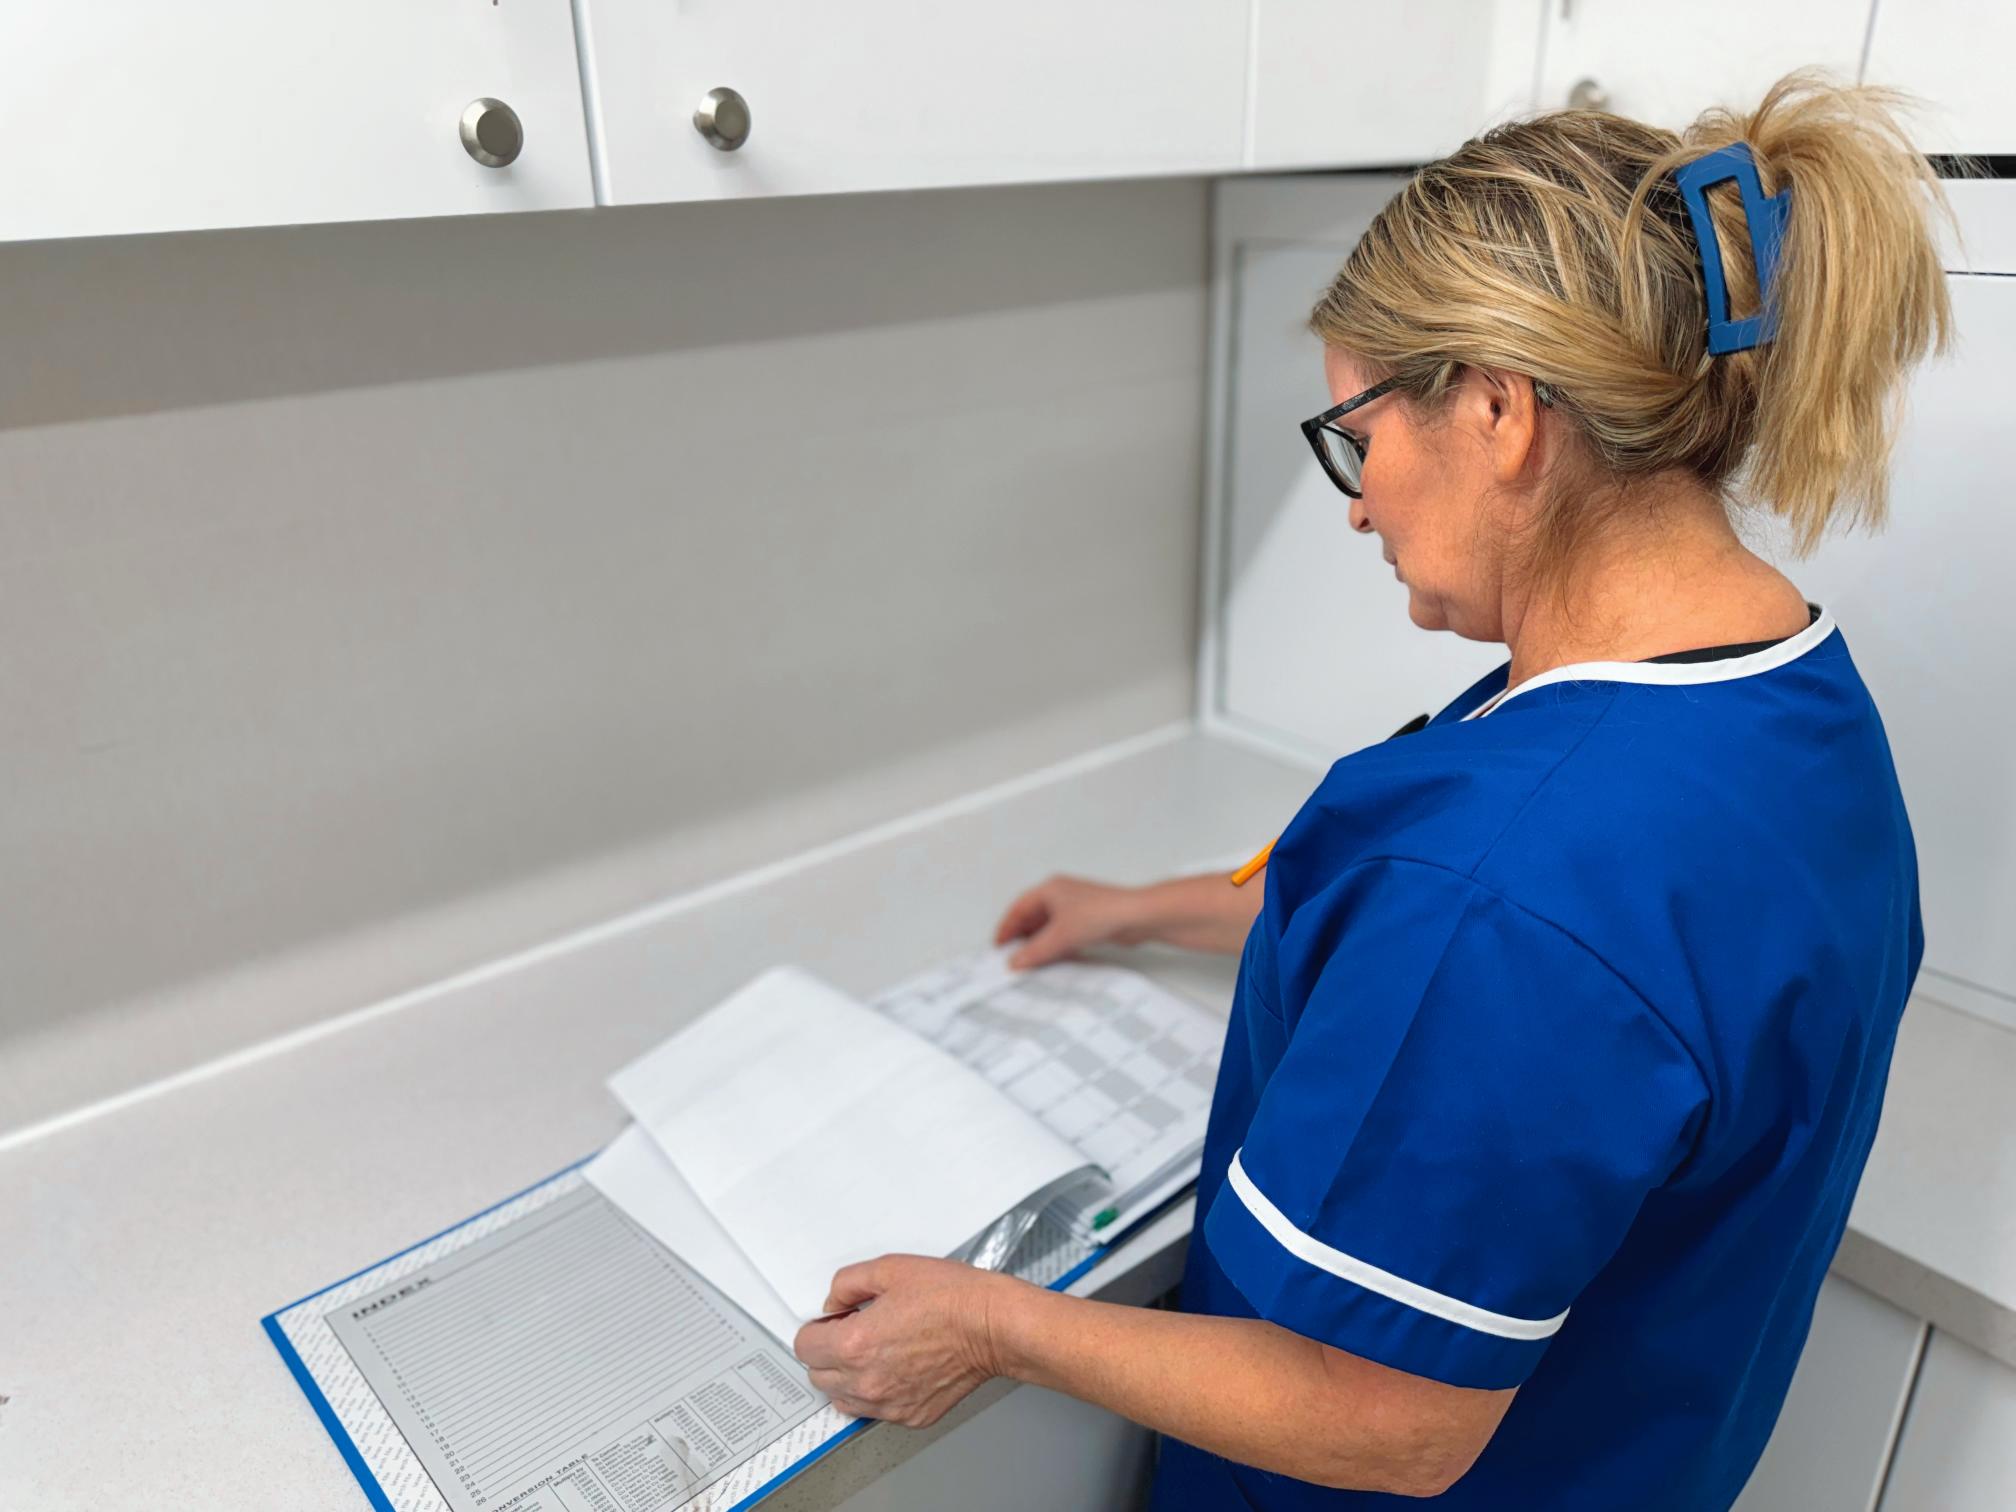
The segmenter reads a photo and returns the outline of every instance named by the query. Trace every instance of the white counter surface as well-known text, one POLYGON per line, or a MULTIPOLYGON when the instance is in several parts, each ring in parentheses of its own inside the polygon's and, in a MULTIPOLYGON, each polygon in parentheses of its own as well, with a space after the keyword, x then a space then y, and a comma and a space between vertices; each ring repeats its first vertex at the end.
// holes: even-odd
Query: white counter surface
MULTIPOLYGON (((1310 772, 1190 735, 909 834, 778 875, 762 886, 595 940, 75 1124, 0 1154, 0 1508, 10 1512, 82 1512, 113 1508, 359 1512, 361 1493, 258 1324, 261 1315, 417 1241, 601 1147, 623 1122, 603 1077, 768 965, 789 959, 855 993, 871 993, 946 955, 983 943, 1012 894, 1058 868, 1136 881, 1265 842, 1313 785, 1310 772)), ((777 1506, 828 1498, 925 1439, 879 1428, 819 1462, 819 1474, 777 1506)), ((1208 1003, 1228 1001, 1231 964, 1150 954, 1142 964, 1208 1003)))
MULTIPOLYGON (((258 1326, 261 1315, 426 1236, 600 1147, 622 1124, 603 1076, 767 965, 790 959, 860 994, 983 939, 1012 892, 1057 868, 1136 881, 1254 846, 1273 834, 1314 782, 1309 771, 1193 734, 797 870, 781 869, 761 886, 648 920, 432 996, 18 1144, 0 1157, 0 1507, 43 1512, 120 1507, 358 1512, 360 1492, 258 1326)), ((1882 1133, 1841 1262, 1852 1278, 2016 1364, 2016 1142, 2006 1094, 2016 1083, 2016 1034, 1922 1000, 1906 1023, 1882 1133)), ((879 1428, 829 1456, 774 1499, 779 1512, 830 1507, 935 1436, 879 1428)), ((1139 1301, 1170 1284, 1189 1215, 1174 1214, 1092 1282, 1139 1301)), ((1139 963, 1206 1002, 1226 1002, 1232 965, 1147 952, 1139 963)))

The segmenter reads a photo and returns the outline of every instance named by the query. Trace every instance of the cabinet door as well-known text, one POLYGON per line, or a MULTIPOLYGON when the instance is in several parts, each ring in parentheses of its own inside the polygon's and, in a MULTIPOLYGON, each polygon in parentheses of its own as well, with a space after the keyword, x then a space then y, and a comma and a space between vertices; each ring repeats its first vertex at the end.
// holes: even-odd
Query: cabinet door
POLYGON ((1552 0, 1544 43, 1539 104, 1545 108, 1566 106, 1579 81, 1593 81, 1617 113, 1678 129, 1711 104, 1748 110, 1777 78, 1797 67, 1821 66, 1852 82, 1856 77, 1874 0, 1699 0, 1684 5, 1665 0, 1552 0))
POLYGON ((1161 0, 1031 0, 1002 8, 913 0, 681 0, 581 0, 582 35, 603 201, 624 203, 1229 170, 1241 162, 1249 0, 1186 0, 1179 18, 1161 0), (716 150, 693 124, 696 107, 716 87, 732 88, 747 101, 751 130, 739 149, 716 150))
POLYGON ((1838 1277, 1828 1276, 1817 1299, 1811 1330, 1774 1433, 1733 1512, 1868 1512, 1874 1502, 1911 1383, 1924 1325, 1917 1319, 1838 1277))
POLYGON ((1927 151, 1989 155, 2016 153, 2016 93, 2009 89, 2007 60, 2016 49, 2016 6, 1970 0, 1889 0, 1877 8, 1865 76, 1870 82, 1899 86, 1919 96, 1927 107, 1917 125, 1917 138, 1927 151))
POLYGON ((1937 1331, 1930 1340, 1881 1505, 1881 1512, 2006 1512, 2016 1505, 2016 1371, 1937 1331))
POLYGON ((151 0, 98 0, 77 4, 30 1, 0 9, 0 240, 589 205, 593 197, 568 0, 354 0, 307 6, 276 0, 209 0, 195 9, 151 0), (506 102, 523 123, 523 151, 508 167, 483 167, 463 147, 458 124, 468 104, 485 96, 506 102))
POLYGON ((1530 107, 1540 17, 1539 0, 1432 0, 1414 5, 1338 4, 1336 0, 1254 0, 1251 126, 1247 165, 1256 169, 1415 165, 1446 154, 1494 119, 1530 107))

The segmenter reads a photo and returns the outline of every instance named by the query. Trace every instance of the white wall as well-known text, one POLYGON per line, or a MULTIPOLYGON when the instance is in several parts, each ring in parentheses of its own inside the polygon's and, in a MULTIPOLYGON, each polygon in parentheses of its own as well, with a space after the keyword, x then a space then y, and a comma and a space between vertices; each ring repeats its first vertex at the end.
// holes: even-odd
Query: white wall
POLYGON ((812 200, 0 247, 0 1124, 1 1130, 698 882, 1189 712, 1204 356, 1205 192, 1196 182, 1171 182, 812 200))

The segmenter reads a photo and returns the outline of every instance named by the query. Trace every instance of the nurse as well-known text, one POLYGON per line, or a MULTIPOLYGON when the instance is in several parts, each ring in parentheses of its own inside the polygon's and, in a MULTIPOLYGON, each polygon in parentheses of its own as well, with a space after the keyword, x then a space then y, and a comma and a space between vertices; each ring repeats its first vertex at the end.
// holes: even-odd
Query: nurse
POLYGON ((1070 1393, 1163 1432, 1156 1508, 1360 1509, 1431 1495, 1453 1508, 1722 1510, 1737 1496, 1773 1427, 1875 1131, 1895 1030, 1922 953, 1914 848, 1880 719, 1834 620, 1745 545, 1731 519, 1739 500, 1775 516, 1801 545, 1842 521, 1881 522, 1894 407, 1908 367, 1945 340, 1949 312, 1930 226, 1938 188, 1877 95, 1793 78, 1746 116, 1712 112, 1681 136, 1598 112, 1567 112, 1495 129, 1420 172, 1381 212, 1313 311, 1333 405, 1303 425, 1325 470, 1406 588, 1414 624, 1507 645, 1510 659, 1415 731, 1339 760, 1277 842, 1260 884, 1234 889, 1221 876, 1126 890, 1059 878, 1017 899, 1000 926, 1028 966, 1107 940, 1244 950, 1206 1149, 1180 1311, 1145 1311, 1068 1298, 942 1260, 887 1256, 839 1272, 831 1305, 873 1307, 806 1327, 796 1344, 816 1383, 850 1411, 921 1426, 996 1374, 1070 1393))

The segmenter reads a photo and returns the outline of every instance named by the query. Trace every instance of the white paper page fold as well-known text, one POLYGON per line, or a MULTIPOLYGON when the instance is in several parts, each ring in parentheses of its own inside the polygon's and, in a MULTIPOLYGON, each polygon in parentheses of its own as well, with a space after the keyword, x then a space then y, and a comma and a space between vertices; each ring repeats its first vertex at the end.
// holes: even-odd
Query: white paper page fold
POLYGON ((820 1314, 835 1270, 892 1251, 943 1256, 1020 1201, 1084 1166, 1084 1156, 978 1076, 939 1049, 800 970, 780 967, 765 974, 611 1079, 610 1089, 654 1139, 737 1246, 800 1319, 820 1314))
POLYGON ((585 1179, 786 1347, 791 1345, 800 1321, 734 1242, 642 1126, 633 1122, 600 1154, 582 1168, 585 1179))

